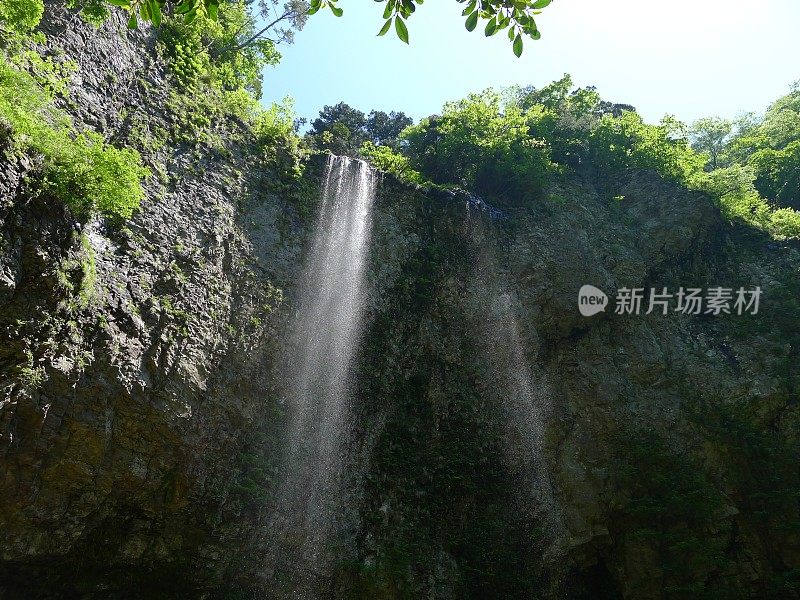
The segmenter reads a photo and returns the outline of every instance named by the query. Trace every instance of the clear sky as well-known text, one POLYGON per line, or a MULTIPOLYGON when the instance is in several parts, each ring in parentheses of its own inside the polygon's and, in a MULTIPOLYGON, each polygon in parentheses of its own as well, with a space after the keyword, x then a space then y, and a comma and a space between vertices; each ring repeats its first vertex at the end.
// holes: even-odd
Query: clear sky
POLYGON ((282 47, 282 64, 267 68, 264 75, 264 100, 268 102, 292 95, 298 116, 314 117, 324 105, 344 101, 362 110, 402 110, 416 120, 439 111, 443 103, 486 88, 516 84, 541 86, 569 72, 577 85, 595 85, 605 99, 634 105, 648 121, 657 121, 668 112, 687 122, 706 115, 732 117, 744 111, 761 111, 773 100, 789 91, 790 84, 800 78, 800 0, 556 0, 536 19, 543 38, 536 42, 526 39, 522 59, 516 59, 504 34, 485 39, 481 26, 470 34, 463 28, 462 5, 453 0, 427 0, 409 20, 410 45, 403 44, 391 31, 383 38, 376 37, 384 5, 370 0, 339 0, 345 16, 337 19, 327 10, 312 17, 291 46, 282 47))

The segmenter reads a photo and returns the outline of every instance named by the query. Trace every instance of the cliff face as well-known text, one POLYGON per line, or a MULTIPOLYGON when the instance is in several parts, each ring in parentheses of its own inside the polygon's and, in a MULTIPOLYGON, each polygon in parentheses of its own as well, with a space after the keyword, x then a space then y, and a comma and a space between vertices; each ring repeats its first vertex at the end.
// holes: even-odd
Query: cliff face
MULTIPOLYGON (((386 176, 378 185, 367 276, 369 293, 353 388, 355 435, 365 449, 358 467, 358 523, 339 562, 319 575, 320 597, 396 598, 631 597, 792 597, 798 593, 799 546, 797 361, 800 327, 799 248, 723 222, 709 198, 666 184, 650 173, 632 173, 602 185, 624 199, 610 199, 591 178, 574 176, 555 184, 536 206, 509 207, 495 220, 464 197, 411 188, 386 176), (577 290, 590 283, 611 294, 620 288, 763 288, 759 315, 601 314, 587 319, 577 311, 577 290)), ((38 191, 36 157, 13 158, 6 147, 0 177, 0 441, 2 448, 0 502, 0 588, 10 598, 66 596, 284 597, 303 568, 277 559, 270 531, 273 483, 282 476, 277 452, 285 422, 278 356, 286 326, 298 303, 296 289, 323 167, 312 158, 301 181, 286 188, 247 143, 240 123, 220 124, 221 145, 154 144, 142 152, 154 172, 143 208, 124 226, 74 220, 61 201, 38 191)), ((96 31, 50 5, 44 26, 50 45, 78 63, 67 107, 76 120, 120 142, 156 136, 171 125, 167 79, 142 33, 124 33, 115 20, 96 31)))
MULTIPOLYGON (((796 353, 797 333, 797 248, 724 224, 708 198, 665 184, 648 173, 632 173, 612 184, 623 200, 604 199, 589 183, 572 180, 552 189, 551 199, 524 210, 509 209, 504 220, 490 221, 465 207, 424 198, 413 212, 403 190, 393 212, 400 224, 384 216, 376 222, 375 272, 400 259, 397 279, 377 293, 382 302, 369 326, 361 368, 363 423, 381 423, 367 479, 363 558, 357 581, 389 596, 476 597, 648 597, 795 594, 798 553, 796 353), (577 310, 577 290, 588 282, 609 292, 623 288, 762 287, 759 315, 686 316, 675 312, 631 315, 605 313, 586 319, 577 310), (407 232, 398 245, 394 230, 407 232)), ((383 185, 383 197, 392 197, 391 185, 383 185)))
MULTIPOLYGON (((270 396, 258 347, 272 342, 271 312, 280 304, 280 288, 293 277, 300 241, 291 207, 269 193, 272 174, 257 167, 259 160, 233 140, 221 147, 155 146, 144 157, 158 176, 148 181, 148 196, 137 215, 123 227, 96 222, 81 225, 64 208, 63 202, 39 192, 35 157, 21 161, 5 159, 2 170, 2 338, 0 357, 2 365, 2 582, 25 598, 40 584, 46 595, 58 589, 83 591, 144 589, 149 585, 188 590, 215 586, 240 555, 229 548, 243 549, 257 515, 250 509, 253 493, 246 475, 255 424, 271 420, 270 396)), ((77 122, 97 129, 113 140, 126 140, 134 129, 156 138, 170 127, 166 75, 144 49, 148 39, 112 20, 98 31, 50 5, 44 25, 50 47, 78 63, 66 104, 77 122)), ((234 134, 238 126, 231 122, 221 125, 234 134)))

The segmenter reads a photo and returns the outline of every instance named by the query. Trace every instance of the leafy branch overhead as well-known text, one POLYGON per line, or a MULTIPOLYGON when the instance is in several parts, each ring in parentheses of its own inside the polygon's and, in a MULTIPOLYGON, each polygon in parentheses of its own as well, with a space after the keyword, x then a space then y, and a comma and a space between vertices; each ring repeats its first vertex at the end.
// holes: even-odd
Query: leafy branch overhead
MULTIPOLYGON (((468 31, 474 31, 481 21, 485 22, 484 32, 487 37, 506 31, 514 53, 518 58, 523 52, 523 38, 527 36, 537 41, 541 35, 534 18, 553 0, 455 0, 466 5, 462 13, 465 18, 465 26, 468 31)), ((175 3, 164 0, 106 0, 110 3, 128 10, 130 14, 129 27, 137 27, 137 17, 158 27, 161 22, 163 12, 183 16, 187 22, 192 22, 200 12, 214 21, 217 17, 221 0, 179 0, 175 3)), ((382 16, 385 21, 377 35, 383 36, 392 28, 402 41, 409 43, 409 31, 406 22, 424 0, 375 0, 386 5, 382 16)), ((337 17, 342 17, 344 10, 338 6, 338 0, 294 0, 286 3, 283 17, 279 20, 300 20, 328 8, 337 17)), ((261 0, 260 4, 277 4, 279 0, 261 0)), ((276 22, 267 22, 264 32, 274 26, 276 22)))
MULTIPOLYGON (((514 52, 517 57, 521 56, 523 48, 523 35, 538 40, 541 36, 534 18, 544 8, 551 4, 552 0, 456 0, 462 4, 467 4, 461 15, 466 17, 465 26, 469 32, 475 30, 480 20, 486 21, 484 32, 487 38, 500 32, 506 30, 514 52)), ((386 35, 394 21, 395 32, 402 41, 409 43, 409 34, 405 22, 416 10, 416 5, 422 5, 425 0, 377 0, 386 4, 383 16, 386 20, 379 32, 379 36, 386 35)), ((320 0, 323 4, 326 0, 320 0)))

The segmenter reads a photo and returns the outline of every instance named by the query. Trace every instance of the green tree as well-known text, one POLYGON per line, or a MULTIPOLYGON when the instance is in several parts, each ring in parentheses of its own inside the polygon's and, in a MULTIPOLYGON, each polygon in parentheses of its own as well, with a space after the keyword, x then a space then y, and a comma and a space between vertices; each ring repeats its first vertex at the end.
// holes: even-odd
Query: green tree
POLYGON ((399 134, 413 121, 402 112, 371 111, 367 117, 363 112, 343 102, 330 106, 325 106, 311 125, 310 137, 315 141, 317 146, 342 154, 352 154, 357 153, 365 141, 370 141, 376 146, 385 146, 396 149, 399 134))
POLYGON ((399 136, 402 131, 413 123, 412 119, 402 112, 391 111, 388 115, 385 111, 373 111, 370 112, 365 128, 368 136, 374 145, 379 146, 387 146, 394 149, 397 145, 399 136))
POLYGON ((737 130, 724 151, 728 162, 752 166, 756 177, 755 182, 756 187, 761 194, 783 206, 800 208, 800 86, 795 84, 790 93, 782 97, 772 104, 761 119, 750 117, 737 124, 737 130))
POLYGON ((751 156, 749 162, 757 174, 756 181, 756 187, 766 196, 782 206, 800 209, 800 141, 794 141, 779 150, 767 148, 758 151, 751 156))
POLYGON ((257 33, 247 2, 238 0, 222 4, 214 20, 202 12, 192 21, 170 17, 165 18, 160 28, 158 35, 163 51, 180 83, 186 88, 193 89, 201 82, 210 83, 224 90, 231 91, 244 88, 256 98, 261 96, 262 71, 266 65, 277 64, 280 58, 276 45, 281 41, 263 38, 256 39, 244 46, 240 46, 241 36, 254 37, 257 33))
POLYGON ((609 115, 604 115, 589 137, 591 159, 596 171, 607 176, 628 168, 653 169, 664 178, 687 183, 695 173, 702 170, 705 161, 703 157, 692 150, 687 139, 684 125, 672 118, 666 116, 658 126, 645 123, 639 114, 625 111, 620 118, 609 115))
POLYGON ((328 149, 339 154, 353 154, 367 138, 365 130, 368 120, 364 112, 354 108, 343 102, 333 105, 324 106, 319 115, 311 124, 310 136, 319 147, 328 149))
POLYGON ((716 169, 720 166, 719 161, 721 155, 724 151, 729 137, 733 129, 733 125, 731 121, 715 117, 698 119, 692 125, 689 133, 692 146, 697 152, 708 154, 710 162, 709 164, 711 169, 716 169))
POLYGON ((723 216, 731 220, 740 220, 759 228, 768 229, 770 225, 770 207, 760 196, 754 185, 755 175, 752 168, 739 165, 733 165, 729 167, 717 169, 710 172, 700 172, 693 179, 691 183, 692 187, 705 192, 718 200, 723 216))
POLYGON ((522 109, 538 116, 530 121, 530 134, 534 137, 547 139, 551 143, 553 160, 561 164, 576 167, 586 159, 589 133, 597 124, 602 113, 600 96, 593 87, 575 88, 571 76, 566 74, 561 79, 539 89, 529 87, 518 90, 518 103, 522 109))
POLYGON ((530 111, 538 106, 542 111, 538 118, 531 121, 531 137, 546 138, 551 144, 553 161, 565 166, 578 167, 587 159, 589 135, 597 126, 604 115, 619 117, 625 112, 635 112, 635 108, 629 105, 612 103, 602 100, 594 87, 575 88, 570 75, 565 74, 562 78, 539 89, 531 87, 522 88, 517 92, 518 102, 523 110, 530 111))
POLYGON ((409 158, 384 145, 375 145, 372 141, 368 140, 361 145, 359 153, 374 166, 380 170, 393 174, 400 179, 409 183, 413 183, 420 184, 424 183, 424 179, 420 173, 411 168, 409 158))
POLYGON ((430 117, 405 130, 401 136, 405 150, 411 159, 412 166, 438 183, 462 185, 479 193, 511 199, 535 195, 552 168, 549 145, 546 141, 529 136, 531 121, 544 116, 540 110, 533 113, 524 111, 514 102, 506 102, 500 94, 491 89, 479 94, 472 94, 463 100, 446 104, 441 116, 430 117))

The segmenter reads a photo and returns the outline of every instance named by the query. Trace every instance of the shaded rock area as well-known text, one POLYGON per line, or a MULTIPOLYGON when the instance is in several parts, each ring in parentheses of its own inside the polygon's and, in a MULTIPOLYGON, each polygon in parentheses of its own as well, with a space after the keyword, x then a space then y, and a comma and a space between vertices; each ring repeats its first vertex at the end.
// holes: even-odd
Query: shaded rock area
MULTIPOLYGON (((216 589, 226 577, 237 577, 258 513, 252 506, 262 481, 253 481, 252 444, 264 447, 262 428, 277 418, 263 364, 266 354, 253 349, 272 342, 272 314, 280 307, 282 285, 292 279, 300 242, 293 210, 269 192, 271 178, 248 148, 232 140, 227 147, 165 145, 142 154, 156 175, 147 181, 148 197, 134 218, 123 226, 98 221, 82 224, 67 212, 62 201, 39 192, 35 158, 5 159, 2 170, 2 259, 0 335, 2 452, 0 580, 9 597, 67 596, 98 592, 147 595, 157 589, 197 596, 201 590, 216 589)), ((52 4, 45 24, 49 45, 78 64, 65 105, 78 123, 97 128, 113 139, 125 139, 134 121, 147 131, 168 130, 165 75, 143 50, 147 40, 142 33, 128 33, 114 20, 97 30, 52 4)), ((230 121, 219 126, 233 135, 241 125, 230 121)))
MULTIPOLYGON (((364 337, 354 377, 355 434, 367 450, 359 464, 359 530, 345 543, 352 551, 328 573, 316 574, 319 598, 793 598, 800 589, 799 457, 800 247, 723 221, 711 199, 662 181, 653 173, 631 172, 610 183, 577 173, 552 182, 538 203, 489 210, 467 194, 446 194, 381 177, 373 217, 364 337), (614 314, 613 307, 589 319, 578 313, 577 294, 583 284, 593 284, 613 298, 621 288, 762 288, 759 315, 614 314)), ((284 413, 275 356, 296 301, 295 292, 323 168, 318 156, 308 161, 302 181, 285 187, 247 142, 247 130, 233 119, 219 124, 219 143, 141 143, 173 127, 167 75, 147 50, 153 43, 145 32, 126 32, 115 19, 96 30, 49 4, 44 26, 50 48, 79 63, 65 107, 77 121, 120 143, 135 140, 151 170, 146 201, 129 223, 78 222, 57 199, 40 192, 37 156, 15 157, 0 140, 0 597, 9 598, 287 598, 292 586, 291 564, 269 564, 272 541, 267 533, 284 413)))
POLYGON ((725 224, 709 198, 660 181, 655 174, 632 172, 613 183, 623 200, 605 197, 578 176, 554 185, 548 198, 568 198, 564 203, 547 199, 498 223, 463 203, 445 204, 421 198, 410 211, 408 192, 385 181, 375 226, 374 268, 379 307, 368 331, 360 375, 363 423, 379 423, 363 509, 362 563, 346 570, 341 589, 364 589, 364 597, 775 597, 796 595, 798 558, 798 421, 796 356, 798 339, 798 246, 793 242, 777 243, 754 231, 725 224), (634 315, 614 315, 613 299, 620 288, 710 288, 719 286, 763 290, 759 315, 687 315, 671 312, 634 315), (577 310, 577 291, 587 282, 607 291, 613 302, 607 311, 586 319, 577 310), (398 260, 392 284, 384 283, 383 273, 398 260))

